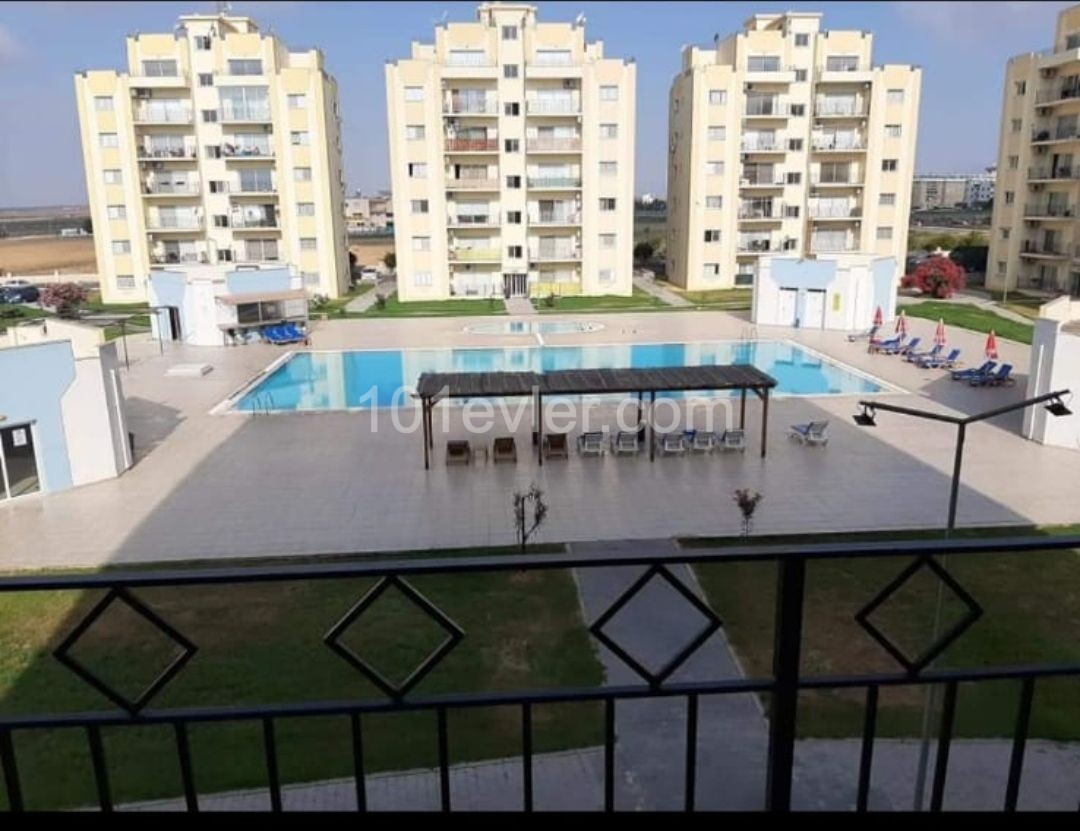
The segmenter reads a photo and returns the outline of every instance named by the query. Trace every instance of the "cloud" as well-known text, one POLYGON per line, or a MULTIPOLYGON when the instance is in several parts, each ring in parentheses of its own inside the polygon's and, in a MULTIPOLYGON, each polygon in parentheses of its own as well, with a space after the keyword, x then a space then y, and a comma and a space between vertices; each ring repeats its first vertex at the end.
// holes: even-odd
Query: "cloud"
POLYGON ((14 63, 19 60, 26 54, 26 50, 10 31, 2 24, 0 24, 0 66, 7 64, 14 63))
POLYGON ((925 2, 920 0, 895 3, 896 12, 909 23, 922 27, 928 37, 958 45, 971 46, 988 39, 1007 39, 1015 36, 1017 31, 1037 30, 1045 35, 1044 39, 1049 43, 1053 36, 1053 25, 1059 11, 1073 4, 1064 0, 1032 2, 1013 0, 1006 2, 978 2, 974 0, 951 0, 947 2, 925 2))

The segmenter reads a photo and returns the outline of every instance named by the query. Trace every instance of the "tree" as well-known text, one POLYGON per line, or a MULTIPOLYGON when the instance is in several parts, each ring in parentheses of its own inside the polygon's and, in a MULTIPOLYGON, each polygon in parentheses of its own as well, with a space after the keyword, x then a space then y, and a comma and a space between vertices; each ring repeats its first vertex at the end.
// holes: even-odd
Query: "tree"
POLYGON ((350 269, 351 270, 355 269, 357 262, 357 257, 355 253, 350 250, 348 254, 350 269))
POLYGON ((747 488, 734 490, 733 498, 739 509, 742 515, 742 536, 748 537, 752 529, 753 516, 759 503, 763 498, 762 494, 747 488))
POLYGON ((653 258, 655 251, 654 245, 648 241, 642 241, 635 245, 633 251, 634 262, 643 263, 647 262, 653 258))
POLYGON ((396 254, 392 251, 388 251, 383 257, 383 262, 387 269, 393 271, 396 267, 396 254))
POLYGON ((966 286, 965 269, 947 257, 935 256, 927 259, 918 265, 912 273, 904 276, 901 281, 902 288, 916 288, 922 293, 935 298, 944 299, 951 297, 954 292, 961 290, 966 286))
POLYGON ((82 226, 83 230, 88 234, 93 234, 93 226, 92 219, 87 218, 83 221, 82 226))
POLYGON ((88 299, 88 291, 81 285, 74 283, 57 283, 47 285, 42 289, 40 300, 42 305, 53 307, 61 318, 69 318, 78 316, 78 307, 88 299))
POLYGON ((542 491, 534 482, 530 487, 529 491, 524 493, 517 491, 513 494, 513 515, 518 542, 521 552, 525 552, 528 540, 545 520, 547 513, 547 505, 543 500, 542 491), (531 523, 528 515, 530 502, 532 506, 532 514, 531 523))

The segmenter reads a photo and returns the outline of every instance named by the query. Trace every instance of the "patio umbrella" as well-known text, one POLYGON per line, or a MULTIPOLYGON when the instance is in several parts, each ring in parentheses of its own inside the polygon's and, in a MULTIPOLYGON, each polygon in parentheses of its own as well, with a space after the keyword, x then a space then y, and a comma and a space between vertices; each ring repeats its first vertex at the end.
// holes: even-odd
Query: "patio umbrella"
POLYGON ((991 330, 987 338, 985 346, 985 355, 987 359, 998 359, 998 354, 995 331, 991 330))
POLYGON ((897 316, 895 326, 895 333, 902 336, 906 336, 907 332, 906 315, 902 310, 901 313, 897 316))
POLYGON ((938 346, 944 346, 946 342, 946 333, 945 326, 943 319, 939 319, 939 323, 938 323, 935 331, 933 343, 938 346))
POLYGON ((879 305, 876 309, 873 320, 873 326, 877 328, 881 327, 883 323, 883 313, 882 309, 879 305))

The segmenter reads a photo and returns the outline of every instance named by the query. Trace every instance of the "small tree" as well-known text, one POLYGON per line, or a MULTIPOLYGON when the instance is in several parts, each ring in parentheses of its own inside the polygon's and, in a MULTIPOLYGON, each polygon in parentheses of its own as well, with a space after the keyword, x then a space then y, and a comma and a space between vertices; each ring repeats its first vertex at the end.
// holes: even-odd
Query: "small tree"
POLYGON ((543 499, 542 491, 534 482, 526 493, 515 491, 513 495, 513 515, 518 542, 521 552, 525 552, 528 540, 545 520, 548 508, 543 499), (530 502, 532 506, 532 513, 531 522, 528 515, 530 502))
POLYGON ((386 296, 378 292, 375 297, 375 305, 377 309, 381 310, 385 308, 387 300, 386 296))
POLYGON ((636 263, 645 263, 651 260, 655 253, 655 247, 650 241, 642 241, 635 245, 633 251, 633 256, 636 263))
POLYGON ((88 299, 88 291, 81 285, 74 283, 57 283, 47 285, 41 292, 41 304, 54 308, 59 316, 63 318, 77 317, 79 306, 88 299))
POLYGON ((384 264, 388 270, 393 271, 396 267, 396 254, 392 251, 384 253, 383 260, 384 264))
POLYGON ((920 263, 911 274, 905 275, 901 282, 902 288, 916 288, 921 292, 934 298, 945 299, 951 297, 954 292, 961 290, 965 287, 966 281, 964 269, 948 257, 933 256, 920 263))
POLYGON ((753 516, 759 503, 763 499, 763 495, 748 488, 735 489, 733 498, 741 513, 742 517, 742 533, 743 537, 748 537, 752 529, 753 516))

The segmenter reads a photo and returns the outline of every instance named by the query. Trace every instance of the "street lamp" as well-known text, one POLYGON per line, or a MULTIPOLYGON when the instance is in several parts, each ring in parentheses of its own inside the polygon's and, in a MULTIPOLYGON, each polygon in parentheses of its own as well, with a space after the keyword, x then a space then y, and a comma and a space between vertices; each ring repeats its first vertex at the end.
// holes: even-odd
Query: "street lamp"
MULTIPOLYGON (((949 537, 955 526, 962 460, 967 426, 1000 415, 1040 404, 1046 403, 1045 409, 1055 417, 1067 416, 1072 413, 1061 398, 1070 395, 1070 390, 1060 390, 966 417, 959 417, 881 402, 863 401, 858 402, 861 410, 853 416, 854 423, 862 427, 876 427, 876 414, 878 410, 957 425, 957 438, 945 536, 949 537)), ((914 797, 914 810, 921 811, 923 806, 929 752, 930 727, 935 701, 935 689, 933 685, 928 685, 922 728, 922 733, 914 797)), ((943 600, 943 589, 939 584, 933 631, 933 638, 938 638, 943 600)))

